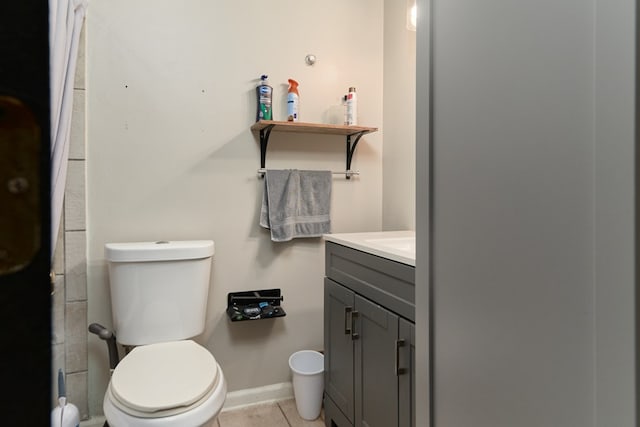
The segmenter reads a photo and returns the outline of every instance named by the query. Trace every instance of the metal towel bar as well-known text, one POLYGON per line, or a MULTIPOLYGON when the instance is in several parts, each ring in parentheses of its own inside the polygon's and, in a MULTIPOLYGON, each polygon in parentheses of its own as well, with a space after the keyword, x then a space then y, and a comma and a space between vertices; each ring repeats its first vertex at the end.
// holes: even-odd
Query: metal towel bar
MULTIPOLYGON (((331 171, 332 174, 337 175, 344 175, 348 177, 353 176, 360 175, 359 171, 346 170, 344 171, 331 171)), ((257 168, 257 173, 261 178, 264 177, 265 171, 266 173, 266 168, 259 168, 258 170, 257 168)))

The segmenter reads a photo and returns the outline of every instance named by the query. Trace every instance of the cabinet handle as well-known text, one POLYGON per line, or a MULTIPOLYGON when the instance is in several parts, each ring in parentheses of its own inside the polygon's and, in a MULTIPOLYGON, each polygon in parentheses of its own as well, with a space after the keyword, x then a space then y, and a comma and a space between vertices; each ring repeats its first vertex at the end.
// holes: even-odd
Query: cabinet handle
MULTIPOLYGON (((351 313, 351 328, 354 329, 353 322, 355 317, 358 317, 359 313, 358 311, 354 310, 351 313)), ((357 340, 359 337, 359 333, 355 332, 352 332, 351 335, 352 340, 357 340)))
POLYGON ((349 336, 352 332, 352 315, 353 307, 349 306, 345 306, 344 309, 344 329, 345 327, 344 334, 349 336))
POLYGON ((399 365, 399 349, 405 345, 405 341, 404 339, 400 339, 395 341, 395 375, 398 376, 406 373, 406 369, 404 368, 400 368, 399 365))

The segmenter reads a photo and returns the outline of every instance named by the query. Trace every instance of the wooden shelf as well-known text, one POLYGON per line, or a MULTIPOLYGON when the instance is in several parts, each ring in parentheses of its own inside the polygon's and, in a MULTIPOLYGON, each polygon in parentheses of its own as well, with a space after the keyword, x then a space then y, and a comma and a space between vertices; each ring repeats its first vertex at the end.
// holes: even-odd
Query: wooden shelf
POLYGON ((271 127, 272 131, 285 132, 310 133, 336 135, 346 136, 359 134, 363 135, 369 133, 375 132, 379 129, 374 127, 353 126, 296 122, 283 121, 261 120, 251 126, 251 131, 261 131, 267 128, 271 127))
POLYGON ((303 133, 346 136, 346 166, 345 175, 348 180, 354 173, 350 170, 354 151, 360 139, 363 135, 377 131, 379 129, 372 127, 337 125, 297 122, 261 120, 251 126, 251 130, 259 133, 260 137, 261 159, 260 163, 261 167, 261 171, 265 169, 266 153, 270 135, 272 131, 280 132, 303 133))

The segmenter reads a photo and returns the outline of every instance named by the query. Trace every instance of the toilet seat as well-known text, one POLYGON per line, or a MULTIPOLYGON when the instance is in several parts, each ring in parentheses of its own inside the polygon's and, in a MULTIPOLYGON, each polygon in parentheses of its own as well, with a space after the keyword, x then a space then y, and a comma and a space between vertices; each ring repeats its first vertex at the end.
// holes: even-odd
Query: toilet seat
POLYGON ((198 406, 208 399, 217 387, 221 376, 216 360, 208 350, 190 340, 145 345, 135 348, 116 366, 107 392, 114 406, 126 413, 140 418, 155 418, 176 415, 186 412, 198 406))

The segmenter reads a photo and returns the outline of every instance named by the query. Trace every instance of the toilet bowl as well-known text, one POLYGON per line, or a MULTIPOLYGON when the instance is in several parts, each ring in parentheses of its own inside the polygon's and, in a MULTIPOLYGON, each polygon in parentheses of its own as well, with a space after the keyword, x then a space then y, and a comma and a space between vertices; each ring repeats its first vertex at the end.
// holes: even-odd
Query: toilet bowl
POLYGON ((118 365, 114 371, 103 402, 103 408, 110 427, 188 427, 212 426, 224 403, 226 394, 226 380, 218 364, 208 350, 191 340, 146 345, 134 348, 118 365))

